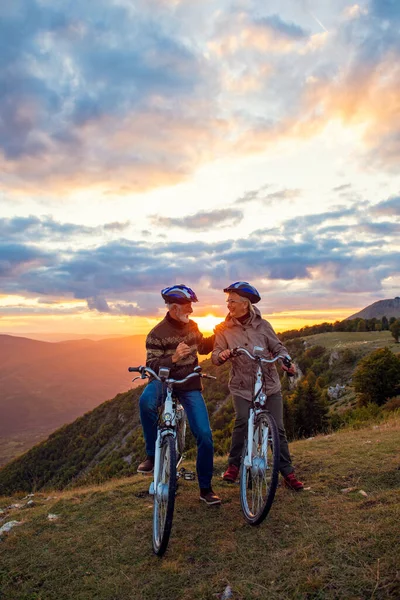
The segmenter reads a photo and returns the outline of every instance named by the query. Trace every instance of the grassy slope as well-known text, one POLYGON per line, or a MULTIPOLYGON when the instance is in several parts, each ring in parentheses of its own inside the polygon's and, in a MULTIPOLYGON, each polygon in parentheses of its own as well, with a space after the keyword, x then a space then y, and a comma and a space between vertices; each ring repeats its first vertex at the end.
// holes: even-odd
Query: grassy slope
MULTIPOLYGON (((343 430, 331 435, 292 443, 291 448, 299 473, 311 489, 297 495, 280 487, 269 518, 259 528, 251 528, 242 519, 237 486, 224 485, 216 476, 215 488, 224 500, 220 508, 209 508, 199 502, 195 482, 183 482, 179 488, 172 536, 167 554, 160 560, 151 553, 152 504, 147 494, 149 480, 140 476, 110 481, 100 486, 53 493, 56 498, 46 499, 47 495, 37 493, 33 509, 10 509, 4 522, 15 518, 24 522, 5 536, 0 547, 0 597, 9 600, 119 600, 173 598, 180 600, 214 600, 229 582, 233 589, 233 599, 336 599, 393 598, 400 597, 399 565, 396 550, 400 517, 398 490, 400 482, 399 455, 400 419, 398 414, 382 425, 358 430, 343 430), (59 520, 52 522, 46 520, 48 512, 59 514, 59 520), (344 495, 341 488, 356 487, 355 491, 344 495), (369 495, 365 498, 358 492, 360 488, 369 495)), ((216 473, 221 474, 225 461, 217 458, 216 473)), ((0 506, 4 507, 19 499, 1 498, 0 506)))
POLYGON ((393 337, 389 331, 382 331, 380 332, 330 332, 308 336, 303 338, 306 342, 308 347, 315 345, 321 345, 325 347, 329 350, 343 350, 347 348, 354 350, 359 350, 364 354, 370 353, 378 348, 389 347, 392 352, 396 353, 400 352, 400 344, 396 344, 393 337))

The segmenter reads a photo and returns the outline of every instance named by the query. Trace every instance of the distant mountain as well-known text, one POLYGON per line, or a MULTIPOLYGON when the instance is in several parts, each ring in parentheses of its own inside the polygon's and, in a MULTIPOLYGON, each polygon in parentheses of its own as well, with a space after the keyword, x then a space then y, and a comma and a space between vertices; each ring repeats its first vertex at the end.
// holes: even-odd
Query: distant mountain
POLYGON ((366 307, 360 311, 346 318, 346 320, 355 319, 355 318, 370 319, 374 318, 381 319, 385 315, 389 320, 391 317, 400 318, 400 297, 396 297, 393 299, 381 300, 374 303, 366 307))
MULTIPOLYGON (((128 365, 144 363, 145 357, 145 336, 135 336, 120 338, 112 338, 98 341, 88 340, 77 340, 53 343, 0 334, 0 438, 26 437, 27 444, 37 442, 38 431, 44 437, 65 423, 72 421, 119 392, 126 391, 131 385, 131 377, 127 370, 128 365)), ((0 465, 3 460, 0 454, 0 465)))

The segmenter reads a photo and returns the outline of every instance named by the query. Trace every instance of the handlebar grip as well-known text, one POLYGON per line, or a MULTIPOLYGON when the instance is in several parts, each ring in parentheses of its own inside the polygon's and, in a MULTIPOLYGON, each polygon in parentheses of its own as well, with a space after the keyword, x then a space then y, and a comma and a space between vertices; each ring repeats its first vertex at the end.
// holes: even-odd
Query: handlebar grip
MULTIPOLYGON (((284 357, 283 359, 282 357, 282 362, 285 367, 290 368, 292 365, 292 363, 290 359, 286 357, 284 357)), ((294 377, 294 373, 292 373, 286 372, 287 376, 290 377, 294 377)))
POLYGON ((139 372, 139 373, 141 372, 140 367, 129 367, 128 370, 128 372, 139 372))

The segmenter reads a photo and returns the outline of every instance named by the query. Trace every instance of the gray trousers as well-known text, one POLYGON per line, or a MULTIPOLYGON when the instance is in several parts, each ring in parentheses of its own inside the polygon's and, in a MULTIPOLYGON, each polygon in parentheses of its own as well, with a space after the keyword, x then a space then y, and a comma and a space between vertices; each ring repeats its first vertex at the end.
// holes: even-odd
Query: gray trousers
MULTIPOLYGON (((247 425, 250 406, 250 402, 240 396, 234 395, 233 400, 236 415, 232 438, 231 447, 228 460, 228 464, 233 464, 239 467, 244 443, 247 432, 247 425)), ((294 471, 291 461, 286 435, 283 422, 283 403, 281 393, 276 393, 267 397, 266 408, 275 419, 278 429, 280 444, 280 471, 283 477, 294 471)))

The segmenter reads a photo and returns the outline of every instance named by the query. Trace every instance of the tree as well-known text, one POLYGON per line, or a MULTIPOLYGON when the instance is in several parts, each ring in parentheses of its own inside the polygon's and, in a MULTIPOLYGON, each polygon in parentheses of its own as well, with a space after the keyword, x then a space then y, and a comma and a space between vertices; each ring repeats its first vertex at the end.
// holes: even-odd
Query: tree
POLYGON ((383 405, 389 398, 396 395, 398 387, 400 383, 400 359, 387 348, 378 349, 362 359, 359 363, 353 375, 353 383, 356 393, 359 394, 359 404, 364 405, 369 402, 373 402, 379 405, 383 405))
POLYGON ((302 437, 306 437, 326 430, 328 422, 328 415, 329 409, 326 397, 316 384, 316 376, 311 370, 306 379, 299 383, 293 396, 293 418, 294 430, 297 436, 302 437))
POLYGON ((393 338, 394 338, 396 343, 399 343, 400 331, 400 320, 398 319, 397 318, 390 326, 390 328, 389 328, 393 338))
POLYGON ((382 319, 382 330, 386 331, 389 330, 389 322, 386 316, 383 316, 382 319))
POLYGON ((366 330, 366 323, 364 319, 360 319, 360 320, 357 326, 357 331, 360 332, 365 332, 366 330))

